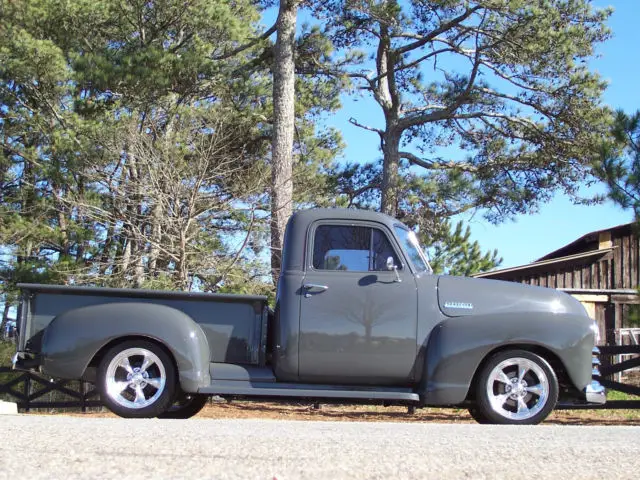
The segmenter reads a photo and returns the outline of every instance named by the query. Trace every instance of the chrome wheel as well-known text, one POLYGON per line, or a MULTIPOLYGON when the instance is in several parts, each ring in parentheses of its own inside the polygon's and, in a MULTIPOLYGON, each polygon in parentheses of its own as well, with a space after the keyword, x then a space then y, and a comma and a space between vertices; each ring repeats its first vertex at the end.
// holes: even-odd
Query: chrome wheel
POLYGON ((492 409, 503 417, 515 420, 524 420, 534 417, 543 409, 549 396, 549 381, 543 369, 532 361, 525 358, 513 358, 502 361, 490 372, 486 386, 488 396, 492 409))
POLYGON ((159 357, 153 352, 144 348, 129 348, 120 352, 111 359, 106 370, 106 393, 116 404, 129 409, 141 409, 154 404, 160 397, 165 389, 167 378, 166 369, 159 357))
POLYGON ((475 403, 472 407, 477 415, 473 416, 481 423, 512 424, 536 424, 542 421, 551 413, 557 402, 559 391, 558 381, 555 373, 549 363, 542 357, 526 350, 515 349, 496 353, 487 359, 475 383, 475 403))

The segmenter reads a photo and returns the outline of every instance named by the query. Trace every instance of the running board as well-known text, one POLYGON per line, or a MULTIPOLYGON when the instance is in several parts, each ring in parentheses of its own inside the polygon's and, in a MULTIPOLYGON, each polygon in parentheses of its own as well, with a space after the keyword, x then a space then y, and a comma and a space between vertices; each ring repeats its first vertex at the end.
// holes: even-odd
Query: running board
POLYGON ((271 368, 222 363, 210 363, 209 373, 214 384, 220 381, 241 381, 248 382, 271 383, 277 381, 271 368))
POLYGON ((419 402, 419 395, 408 389, 398 389, 363 387, 339 387, 327 385, 280 383, 271 383, 219 380, 215 380, 213 384, 198 390, 199 394, 220 395, 257 396, 264 397, 292 397, 346 399, 379 400, 419 402))

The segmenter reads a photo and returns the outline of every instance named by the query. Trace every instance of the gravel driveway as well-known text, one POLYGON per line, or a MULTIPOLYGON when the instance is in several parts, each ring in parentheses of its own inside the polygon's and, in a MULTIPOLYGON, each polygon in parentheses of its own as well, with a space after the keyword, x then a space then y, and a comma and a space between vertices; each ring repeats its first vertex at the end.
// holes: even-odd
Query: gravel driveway
POLYGON ((66 478, 128 478, 132 479, 165 478, 219 478, 292 479, 375 478, 386 479, 409 478, 461 478, 584 479, 622 478, 637 479, 640 468, 640 427, 584 427, 562 426, 507 427, 466 424, 439 424, 311 422, 268 420, 136 420, 25 415, 0 418, 0 478, 66 478))

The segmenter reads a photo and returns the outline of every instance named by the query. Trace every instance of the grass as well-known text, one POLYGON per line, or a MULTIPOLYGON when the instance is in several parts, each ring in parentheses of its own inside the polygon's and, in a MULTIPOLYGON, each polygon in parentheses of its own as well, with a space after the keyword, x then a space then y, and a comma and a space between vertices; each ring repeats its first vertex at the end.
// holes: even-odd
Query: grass
POLYGON ((607 401, 628 400, 640 400, 640 396, 636 395, 633 395, 617 391, 610 390, 608 391, 607 392, 607 401))
MULTIPOLYGON (((640 425, 640 409, 596 409, 592 410, 562 410, 556 411, 551 415, 550 420, 562 423, 572 423, 609 425, 640 425)), ((607 390, 607 401, 640 400, 640 396, 628 394, 619 391, 607 390)))
POLYGON ((0 366, 7 366, 5 367, 11 366, 11 356, 15 353, 16 347, 14 343, 0 340, 0 366))

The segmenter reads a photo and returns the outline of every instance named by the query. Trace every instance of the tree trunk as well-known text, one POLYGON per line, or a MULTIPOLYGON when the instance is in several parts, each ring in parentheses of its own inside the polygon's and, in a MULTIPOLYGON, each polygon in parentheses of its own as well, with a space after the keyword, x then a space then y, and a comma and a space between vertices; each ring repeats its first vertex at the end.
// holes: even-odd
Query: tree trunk
POLYGON ((297 11, 299 0, 281 0, 277 26, 277 38, 275 48, 275 58, 273 70, 274 126, 272 145, 271 252, 271 267, 274 283, 277 283, 281 267, 282 249, 286 224, 292 212, 293 182, 292 184, 294 126, 295 118, 294 104, 295 82, 294 54, 297 11))
POLYGON ((188 283, 189 276, 188 253, 187 251, 188 247, 188 243, 186 235, 184 231, 180 231, 180 244, 179 259, 176 266, 177 271, 178 275, 178 288, 181 290, 187 290, 189 282, 188 283))
POLYGON ((379 41, 376 56, 376 66, 379 79, 375 93, 376 100, 384 111, 386 128, 382 136, 383 164, 383 171, 381 205, 381 211, 391 216, 397 216, 398 204, 398 181, 399 153, 401 133, 398 127, 398 121, 401 105, 400 95, 396 86, 393 56, 391 46, 391 35, 388 25, 380 24, 379 41))
POLYGON ((62 211, 63 207, 61 202, 56 202, 56 209, 58 210, 57 214, 61 237, 62 241, 61 248, 61 254, 64 256, 68 256, 70 253, 70 246, 68 226, 67 222, 66 213, 62 211))
MULTIPOLYGON (((78 185, 77 187, 78 195, 81 200, 81 204, 77 206, 77 210, 78 222, 83 228, 90 227, 90 222, 87 221, 86 211, 83 205, 86 199, 85 196, 85 186, 84 179, 81 175, 78 179, 78 185)), ((84 262, 84 256, 87 242, 82 235, 82 237, 77 239, 76 262, 82 265, 84 262)))
POLYGON ((128 234, 129 229, 124 227, 123 231, 122 240, 123 250, 120 261, 120 266, 122 277, 123 285, 128 273, 131 259, 132 251, 132 238, 128 234))
MULTIPOLYGON (((116 271, 115 270, 114 262, 111 260, 112 256, 112 247, 114 240, 114 235, 115 230, 113 222, 109 220, 108 225, 107 232, 105 238, 105 242, 101 253, 98 267, 100 276, 106 275, 106 272, 109 267, 112 267, 112 272, 116 271)), ((116 259, 117 257, 117 251, 116 253, 116 259)))
POLYGON ((145 278, 144 258, 145 254, 145 245, 142 237, 135 242, 136 247, 135 249, 136 255, 135 253, 134 273, 133 284, 134 288, 141 288, 144 282, 145 278))
POLYGON ((162 228, 161 224, 162 218, 161 219, 162 209, 161 204, 157 202, 153 209, 151 224, 151 237, 149 257, 149 277, 154 278, 158 275, 157 268, 157 263, 160 252, 160 243, 162 239, 162 228))
POLYGON ((400 143, 400 136, 393 131, 387 130, 383 136, 383 170, 382 189, 381 212, 396 218, 398 209, 398 173, 400 157, 399 153, 400 143))
POLYGON ((5 329, 5 325, 6 325, 8 321, 9 311, 11 307, 11 305, 9 301, 9 296, 5 294, 5 297, 4 302, 5 300, 3 311, 2 318, 0 321, 0 340, 4 340, 5 329))

